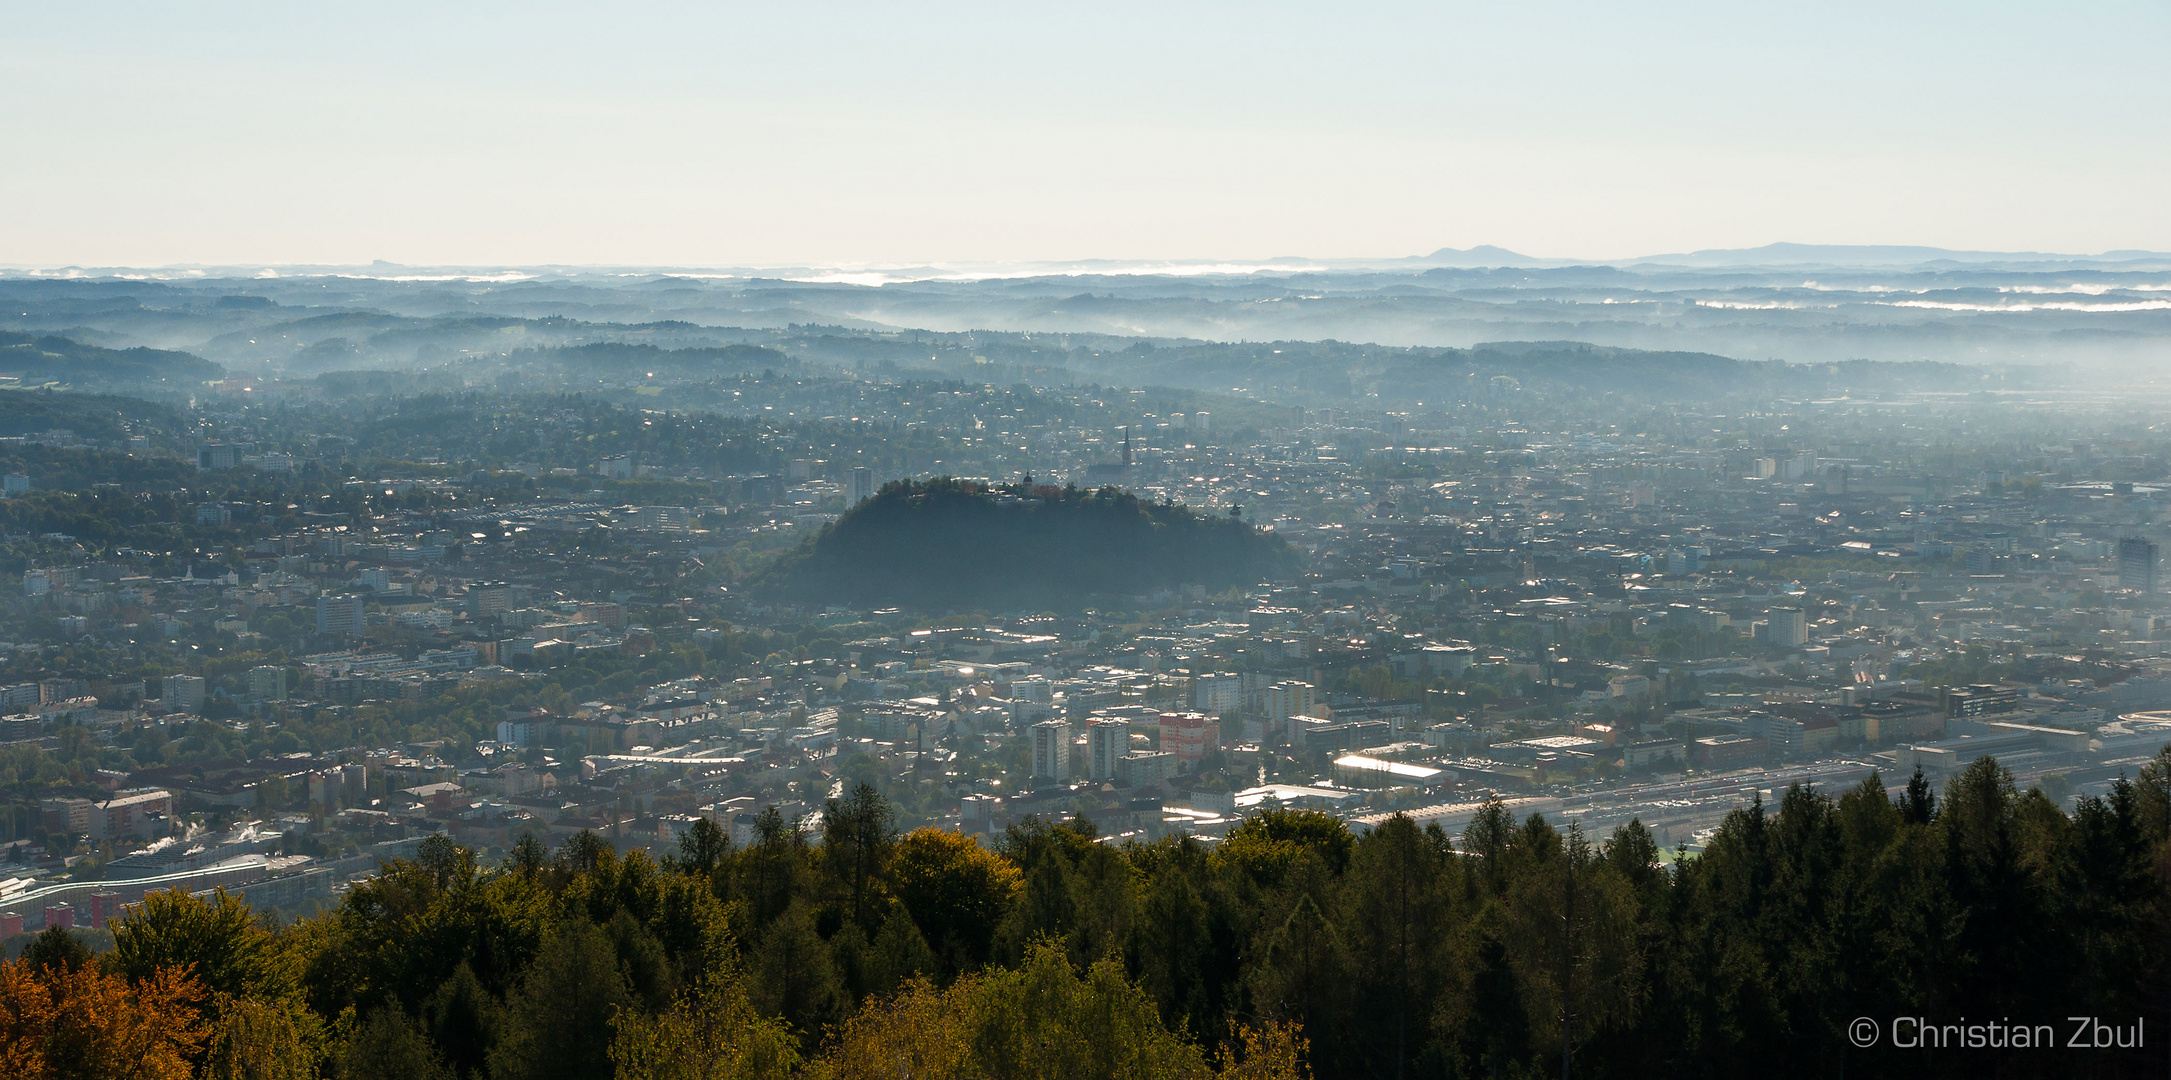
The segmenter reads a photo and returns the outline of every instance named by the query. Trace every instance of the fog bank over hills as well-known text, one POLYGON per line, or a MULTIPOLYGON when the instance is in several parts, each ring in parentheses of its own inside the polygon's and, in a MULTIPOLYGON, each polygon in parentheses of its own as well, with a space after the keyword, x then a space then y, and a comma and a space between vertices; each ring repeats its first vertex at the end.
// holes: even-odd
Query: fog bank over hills
POLYGON ((1280 258, 1255 261, 1093 261, 869 267, 413 267, 396 265, 13 270, 0 275, 0 331, 55 336, 112 349, 182 350, 242 373, 422 367, 528 349, 616 342, 680 349, 768 343, 742 332, 825 326, 868 333, 991 331, 1152 339, 1156 344, 1336 341, 1380 346, 1465 348, 1485 342, 1552 341, 1794 362, 1925 361, 2147 375, 2171 352, 2171 254, 2146 252, 2063 255, 1950 251, 1932 248, 1780 244, 1601 262, 1541 259, 1487 247, 1377 260, 1280 258))

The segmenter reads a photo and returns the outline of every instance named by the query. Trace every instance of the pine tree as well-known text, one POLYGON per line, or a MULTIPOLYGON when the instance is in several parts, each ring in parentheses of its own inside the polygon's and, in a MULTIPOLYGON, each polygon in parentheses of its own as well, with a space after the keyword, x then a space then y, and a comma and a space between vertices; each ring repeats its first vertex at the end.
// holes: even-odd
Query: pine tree
POLYGON ((1200 1036, 1211 1035, 1222 1020, 1207 982, 1214 966, 1211 913, 1188 874, 1178 867, 1167 866, 1150 881, 1135 932, 1135 967, 1141 987, 1154 998, 1165 1024, 1200 1036))
POLYGON ((1341 904, 1341 924, 1350 949, 1358 995, 1350 1016, 1365 1037, 1366 1055, 1377 1072, 1403 1078, 1429 1027, 1430 1008, 1445 981, 1445 938, 1439 931, 1447 915, 1440 853, 1409 818, 1398 813, 1378 825, 1355 846, 1341 904))
POLYGON ((1340 1057, 1350 979, 1348 950, 1334 926, 1310 894, 1299 892, 1288 915, 1265 936, 1247 973, 1247 991, 1255 1016, 1293 1024, 1312 1034, 1322 1056, 1340 1057))
POLYGON ((620 908, 602 928, 615 953, 628 990, 643 1007, 652 1012, 665 1008, 677 987, 676 972, 660 941, 642 923, 630 908, 620 908))
POLYGON ((829 799, 822 817, 822 860, 828 872, 846 893, 849 914, 856 925, 868 930, 875 911, 875 898, 882 885, 896 837, 894 808, 869 785, 861 782, 843 800, 829 799))
POLYGON ((895 992, 910 979, 934 977, 943 966, 902 903, 894 901, 878 932, 868 947, 865 974, 867 993, 884 996, 895 992))
POLYGON ((1903 822, 1914 825, 1928 825, 1936 815, 1936 799, 1921 767, 1918 763, 1901 799, 1899 808, 1903 822))
POLYGON ((681 872, 705 879, 713 875, 731 849, 731 838, 713 821, 705 817, 697 817, 679 839, 675 867, 681 872))
POLYGON ((757 818, 755 843, 731 856, 732 868, 725 876, 731 881, 732 896, 745 902, 756 928, 764 927, 787 911, 806 889, 807 855, 805 841, 773 804, 766 807, 757 818))
POLYGON ((467 963, 463 962, 433 996, 426 1009, 430 1034, 439 1052, 461 1078, 473 1078, 483 1075, 489 1051, 497 1036, 501 1010, 467 963))
POLYGON ((1629 883, 1590 848, 1578 825, 1571 825, 1565 844, 1522 868, 1507 897, 1510 955, 1526 998, 1528 1015, 1552 1035, 1558 1047, 1563 1080, 1572 1074, 1575 1049, 1606 1025, 1628 1017, 1639 994, 1643 958, 1635 927, 1636 903, 1629 883))
POLYGON ((21 959, 24 964, 47 973, 78 968, 94 962, 97 956, 77 933, 55 923, 34 936, 24 948, 21 959))
POLYGON ((548 864, 548 854, 533 832, 523 832, 508 852, 505 860, 506 868, 512 873, 531 878, 548 864))
POLYGON ((817 933, 806 906, 796 904, 764 930, 752 961, 750 992, 763 1014, 782 1017, 811 1044, 825 1026, 837 1020, 847 1004, 845 990, 828 945, 817 933))
POLYGON ((617 1010, 632 1003, 612 945, 596 927, 577 916, 562 922, 521 978, 519 986, 506 1005, 502 1038, 489 1055, 491 1080, 585 1080, 609 1074, 610 1020, 617 1010))
POLYGON ((336 1058, 336 1074, 339 1080, 456 1080, 455 1075, 437 1055, 428 1038, 409 1017, 395 1008, 376 1009, 361 1024, 336 1058))

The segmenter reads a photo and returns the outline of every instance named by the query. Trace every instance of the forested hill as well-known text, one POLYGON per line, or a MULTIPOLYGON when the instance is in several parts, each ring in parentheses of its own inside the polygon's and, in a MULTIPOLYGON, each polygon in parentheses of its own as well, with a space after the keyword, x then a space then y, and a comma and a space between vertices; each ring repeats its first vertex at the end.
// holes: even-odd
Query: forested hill
POLYGON ((67 338, 0 331, 0 376, 11 376, 27 387, 55 383, 73 386, 152 384, 187 385, 223 377, 224 369, 217 364, 185 352, 144 348, 117 350, 82 343, 67 338))
POLYGON ((1207 389, 1235 386, 1278 400, 1307 401, 1384 398, 1424 402, 1465 400, 1515 388, 1572 394, 1613 394, 1635 399, 1705 401, 1744 395, 1754 398, 1961 389, 1995 389, 2037 385, 2044 373, 2031 369, 1997 369, 1931 362, 1875 362, 1863 360, 1818 364, 1742 360, 1703 352, 1641 350, 1568 341, 1519 341, 1484 343, 1468 348, 1405 348, 1337 342, 1137 344, 1122 351, 1071 355, 1066 362, 1073 371, 1118 383, 1207 389))
POLYGON ((1233 517, 1200 515, 1182 506, 1157 505, 1107 487, 1096 491, 1039 487, 1029 491, 991 490, 961 480, 939 479, 895 482, 827 527, 773 567, 761 584, 785 595, 821 603, 901 603, 940 608, 1042 606, 1100 595, 1135 595, 1187 584, 1221 587, 1255 582, 1292 571, 1297 556, 1285 541, 1233 517))

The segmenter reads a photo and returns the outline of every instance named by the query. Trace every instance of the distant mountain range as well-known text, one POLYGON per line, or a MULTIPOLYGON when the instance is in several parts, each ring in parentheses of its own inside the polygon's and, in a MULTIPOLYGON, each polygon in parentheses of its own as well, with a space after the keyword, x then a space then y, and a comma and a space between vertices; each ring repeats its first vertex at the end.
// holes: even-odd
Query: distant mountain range
POLYGON ((626 265, 410 266, 379 261, 364 266, 314 265, 23 268, 0 265, 0 279, 167 279, 191 281, 329 277, 413 283, 512 283, 545 279, 676 277, 787 281, 838 286, 873 286, 911 282, 968 282, 1046 277, 1204 277, 1389 270, 1593 267, 1712 269, 1820 267, 1875 269, 1950 266, 2046 269, 2076 266, 2171 270, 2171 253, 2130 248, 2091 254, 1978 251, 1902 245, 1836 245, 1781 242, 1750 248, 1714 249, 1613 259, 1538 257, 1493 245, 1438 249, 1426 255, 1396 257, 1224 259, 1102 259, 983 261, 918 264, 663 267, 626 265))
POLYGON ((1161 261, 717 270, 714 273, 641 267, 227 269, 0 273, 0 374, 17 385, 176 383, 220 377, 172 356, 122 355, 144 347, 193 354, 238 374, 462 367, 473 378, 537 369, 555 378, 622 381, 787 369, 777 358, 732 346, 781 348, 792 360, 947 369, 947 348, 980 358, 973 376, 1035 378, 1050 370, 1101 378, 1124 365, 1170 369, 1105 377, 1167 379, 1170 385, 1348 393, 1356 370, 1340 356, 1304 363, 1308 350, 1283 351, 1289 341, 1462 350, 1486 342, 1570 342, 1645 351, 1805 363, 1914 360, 2158 374, 2171 343, 2171 255, 2134 250, 2075 255, 1950 250, 1935 247, 1783 244, 1645 256, 1617 262, 1541 259, 1496 246, 1446 249, 1406 258, 1161 261), (1232 345, 1250 353, 1234 371, 1213 350, 1192 350, 1201 368, 1178 370, 1169 355, 1129 361, 1109 356, 1145 339, 1166 346, 1232 345), (923 350, 921 335, 1022 335, 997 354, 962 338, 923 350))
POLYGON ((1390 261, 1397 264, 1449 267, 1518 267, 1541 268, 1579 265, 1670 266, 1700 268, 1793 267, 1882 267, 1931 266, 1941 264, 1999 265, 2171 263, 2171 253, 2128 249, 2093 254, 1969 251, 1923 246, 1881 245, 1829 245, 1780 242, 1752 248, 1714 249, 1622 259, 1553 259, 1528 256, 1497 246, 1483 245, 1467 249, 1442 248, 1427 255, 1390 261))

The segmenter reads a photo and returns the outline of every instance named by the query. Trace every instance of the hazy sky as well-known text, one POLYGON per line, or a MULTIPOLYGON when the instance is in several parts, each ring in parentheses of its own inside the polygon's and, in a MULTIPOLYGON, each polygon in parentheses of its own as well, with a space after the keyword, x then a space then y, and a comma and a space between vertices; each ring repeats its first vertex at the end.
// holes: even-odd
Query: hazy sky
POLYGON ((430 4, 0 3, 0 265, 312 262, 738 264, 1391 255, 1492 243, 1539 255, 1610 257, 1787 240, 2077 252, 2171 245, 2171 4, 2120 4, 1220 4, 1150 3, 430 4))

